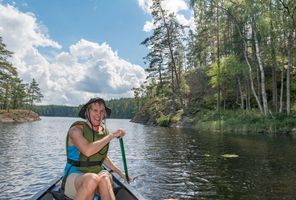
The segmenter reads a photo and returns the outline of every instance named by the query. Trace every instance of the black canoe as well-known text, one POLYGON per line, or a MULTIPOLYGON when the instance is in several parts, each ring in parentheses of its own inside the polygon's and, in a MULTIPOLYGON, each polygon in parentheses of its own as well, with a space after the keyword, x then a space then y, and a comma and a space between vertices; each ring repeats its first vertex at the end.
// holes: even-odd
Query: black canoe
MULTIPOLYGON (((114 190, 116 198, 116 200, 144 200, 144 197, 134 189, 128 184, 120 179, 116 174, 112 174, 113 178, 114 186, 114 190)), ((62 177, 58 177, 45 186, 42 190, 35 194, 31 199, 32 200, 51 200, 58 199, 56 200, 62 199, 67 200, 70 198, 65 198, 63 194, 59 192, 60 190, 61 183, 62 177)))

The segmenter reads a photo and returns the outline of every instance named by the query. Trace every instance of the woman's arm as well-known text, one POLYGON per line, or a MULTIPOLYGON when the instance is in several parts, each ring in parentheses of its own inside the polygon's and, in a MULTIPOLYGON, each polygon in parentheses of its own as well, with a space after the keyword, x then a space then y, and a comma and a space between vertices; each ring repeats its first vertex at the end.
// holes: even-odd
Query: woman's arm
POLYGON ((110 156, 106 156, 106 158, 105 158, 103 163, 110 169, 114 172, 116 173, 124 179, 126 179, 125 174, 113 163, 109 157, 110 156))
POLYGON ((84 138, 82 129, 78 127, 74 126, 72 127, 71 127, 69 131, 70 143, 71 143, 78 148, 79 151, 87 157, 88 157, 98 152, 99 151, 114 138, 121 137, 125 135, 125 131, 123 129, 119 129, 116 131, 108 135, 101 139, 94 142, 89 142, 84 138))

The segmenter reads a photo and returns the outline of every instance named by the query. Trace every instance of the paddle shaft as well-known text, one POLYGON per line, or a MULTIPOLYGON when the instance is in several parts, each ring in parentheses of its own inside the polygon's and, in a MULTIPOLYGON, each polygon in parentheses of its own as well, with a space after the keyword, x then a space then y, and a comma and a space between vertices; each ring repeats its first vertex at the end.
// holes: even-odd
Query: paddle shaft
POLYGON ((119 139, 121 150, 123 163, 124 165, 124 169, 127 182, 128 181, 129 181, 128 171, 126 159, 125 154, 125 152, 123 140, 122 138, 119 139))

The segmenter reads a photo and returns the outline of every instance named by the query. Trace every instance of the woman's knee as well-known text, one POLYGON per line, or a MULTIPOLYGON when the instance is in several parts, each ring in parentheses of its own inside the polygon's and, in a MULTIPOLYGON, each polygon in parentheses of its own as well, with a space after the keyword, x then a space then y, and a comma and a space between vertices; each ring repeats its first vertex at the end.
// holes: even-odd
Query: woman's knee
POLYGON ((93 174, 89 173, 90 174, 85 174, 85 175, 82 185, 83 187, 89 190, 95 191, 98 185, 98 176, 97 174, 93 174))
POLYGON ((112 180, 110 173, 106 172, 102 173, 100 173, 99 176, 100 182, 104 183, 105 184, 111 184, 111 180, 112 180))
POLYGON ((104 170, 102 171, 97 175, 105 177, 109 177, 110 180, 112 180, 112 176, 111 173, 110 173, 106 170, 104 170))

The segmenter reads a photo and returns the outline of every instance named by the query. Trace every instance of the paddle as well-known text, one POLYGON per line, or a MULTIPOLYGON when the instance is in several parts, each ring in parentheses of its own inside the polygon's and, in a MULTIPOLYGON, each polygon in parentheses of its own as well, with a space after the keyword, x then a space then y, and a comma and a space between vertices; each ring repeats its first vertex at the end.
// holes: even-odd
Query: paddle
POLYGON ((124 165, 124 169, 127 182, 129 182, 129 178, 128 173, 127 164, 125 154, 125 152, 123 140, 124 139, 120 138, 119 139, 121 150, 123 163, 124 165))

